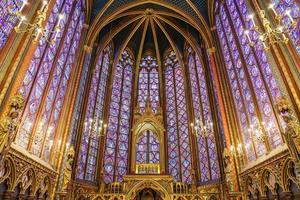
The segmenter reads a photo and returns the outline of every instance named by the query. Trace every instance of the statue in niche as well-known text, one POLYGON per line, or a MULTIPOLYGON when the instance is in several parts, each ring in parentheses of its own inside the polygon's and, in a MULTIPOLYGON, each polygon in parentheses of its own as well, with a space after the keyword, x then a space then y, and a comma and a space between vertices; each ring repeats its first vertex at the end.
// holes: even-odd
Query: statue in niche
POLYGON ((22 110, 24 106, 24 100, 22 96, 18 94, 18 95, 13 96, 10 102, 10 108, 8 112, 3 116, 1 117, 0 122, 0 161, 1 161, 8 150, 15 136, 15 134, 17 130, 19 117, 22 110))
POLYGON ((293 114, 292 108, 289 102, 286 98, 283 98, 279 99, 276 105, 278 111, 283 120, 286 124, 286 126, 283 134, 285 139, 291 155, 295 162, 300 163, 300 125, 298 119, 293 114))
POLYGON ((69 183, 71 179, 72 173, 72 168, 74 157, 75 152, 73 147, 70 147, 67 154, 67 159, 64 171, 63 183, 62 187, 62 191, 67 191, 69 183))
POLYGON ((228 149, 225 148, 223 154, 224 169, 226 180, 227 185, 229 193, 231 190, 232 192, 234 188, 233 187, 232 172, 232 163, 230 154, 228 150, 228 149))

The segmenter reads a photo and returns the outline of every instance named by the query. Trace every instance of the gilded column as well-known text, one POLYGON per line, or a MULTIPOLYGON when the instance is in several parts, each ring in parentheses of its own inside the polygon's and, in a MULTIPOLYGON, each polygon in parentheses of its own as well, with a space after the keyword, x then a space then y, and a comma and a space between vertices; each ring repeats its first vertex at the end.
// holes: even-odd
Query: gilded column
POLYGON ((61 149, 63 153, 59 157, 57 163, 57 168, 61 172, 57 184, 57 190, 56 188, 57 193, 63 192, 67 191, 71 179, 65 180, 65 174, 69 172, 70 176, 72 173, 72 168, 74 165, 74 156, 75 152, 73 152, 73 156, 70 157, 71 153, 71 149, 75 150, 73 144, 71 144, 72 130, 73 126, 77 125, 72 123, 75 108, 80 105, 77 104, 78 92, 81 82, 81 77, 84 76, 84 70, 86 65, 85 62, 85 56, 89 53, 90 49, 84 46, 84 44, 89 26, 86 24, 84 24, 82 33, 80 39, 81 42, 79 43, 77 52, 75 57, 77 57, 74 63, 74 72, 71 76, 70 84, 69 88, 70 88, 68 97, 66 105, 70 105, 67 111, 66 109, 62 124, 64 132, 63 133, 62 144, 61 149))
MULTIPOLYGON (((8 100, 14 95, 15 95, 19 87, 23 80, 32 57, 36 47, 38 44, 37 42, 33 42, 31 32, 28 34, 20 34, 12 33, 11 38, 14 38, 12 42, 8 41, 8 43, 0 53, 0 102, 0 113, 5 110, 5 106, 8 100)), ((36 14, 38 7, 41 3, 41 1, 34 1, 30 2, 30 9, 25 9, 25 13, 28 20, 33 20, 36 14)), ((48 7, 48 11, 43 25, 45 25, 56 1, 51 1, 48 7)))
MULTIPOLYGON (((213 74, 213 78, 216 86, 217 96, 219 103, 220 111, 224 129, 224 133, 226 141, 227 147, 228 150, 232 144, 232 137, 229 131, 229 126, 226 115, 225 107, 221 91, 221 87, 220 82, 218 77, 218 73, 216 68, 215 53, 215 48, 213 47, 207 50, 209 54, 213 74)), ((230 183, 228 184, 233 184, 233 187, 234 191, 239 191, 240 189, 238 177, 238 171, 237 164, 235 160, 235 158, 232 158, 233 156, 230 157, 225 153, 223 158, 226 181, 230 183), (227 169, 230 169, 230 172, 226 172, 227 169)), ((229 187, 229 191, 230 193, 230 189, 229 187)))

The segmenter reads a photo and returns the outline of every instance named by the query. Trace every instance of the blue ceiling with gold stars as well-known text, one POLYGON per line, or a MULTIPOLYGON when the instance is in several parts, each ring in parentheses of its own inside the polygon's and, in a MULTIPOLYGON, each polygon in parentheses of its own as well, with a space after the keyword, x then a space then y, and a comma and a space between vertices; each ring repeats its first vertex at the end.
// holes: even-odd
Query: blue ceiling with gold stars
MULTIPOLYGON (((195 17, 197 16, 196 14, 189 4, 189 3, 184 0, 163 0, 175 6, 180 8, 195 17)), ((191 0, 200 12, 206 21, 207 20, 208 20, 208 8, 207 1, 209 0, 191 0)), ((104 15, 107 15, 113 11, 117 9, 121 6, 133 1, 134 0, 114 0, 110 7, 107 10, 104 15)), ((93 17, 94 16, 96 16, 108 1, 109 0, 94 0, 92 12, 93 17)))

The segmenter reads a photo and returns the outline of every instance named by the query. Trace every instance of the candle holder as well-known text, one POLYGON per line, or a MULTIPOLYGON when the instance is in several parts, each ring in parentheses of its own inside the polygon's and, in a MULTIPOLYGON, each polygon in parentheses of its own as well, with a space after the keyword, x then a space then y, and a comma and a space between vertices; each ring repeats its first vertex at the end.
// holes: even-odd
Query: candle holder
POLYGON ((191 123, 192 133, 197 137, 201 137, 199 136, 206 137, 207 137, 209 133, 213 131, 213 123, 211 121, 207 121, 204 125, 204 122, 200 119, 196 119, 195 121, 195 125, 194 123, 191 123))
POLYGON ((244 33, 246 36, 249 42, 250 46, 254 46, 255 45, 250 35, 250 31, 254 31, 258 33, 259 34, 258 39, 262 42, 263 46, 266 51, 270 49, 270 46, 274 44, 281 43, 287 44, 289 40, 286 35, 296 28, 298 22, 294 20, 289 9, 283 15, 279 15, 276 11, 273 4, 272 3, 269 7, 273 12, 275 16, 276 26, 275 28, 272 28, 270 21, 266 18, 266 13, 264 10, 260 10, 258 17, 259 17, 262 22, 263 28, 264 31, 261 31, 255 22, 254 15, 249 15, 249 19, 250 19, 253 25, 253 27, 249 29, 245 29, 244 33), (283 20, 286 16, 288 18, 290 23, 288 23, 286 28, 281 24, 283 24, 283 20))
POLYGON ((22 14, 25 7, 29 4, 27 0, 24 0, 22 5, 19 10, 20 11, 14 12, 9 8, 8 7, 6 11, 10 14, 16 16, 19 22, 18 22, 14 28, 17 33, 27 33, 32 32, 32 36, 34 39, 33 41, 37 42, 41 37, 45 39, 48 43, 55 43, 59 34, 61 30, 61 22, 64 18, 64 17, 63 13, 58 15, 58 19, 53 31, 47 29, 43 27, 43 25, 46 19, 49 3, 47 0, 43 0, 40 8, 37 12, 36 20, 32 23, 29 22, 26 17, 22 14), (51 34, 50 40, 47 36, 50 35, 51 34))
POLYGON ((90 136, 96 136, 101 137, 106 135, 107 126, 108 125, 104 123, 103 120, 102 120, 98 118, 94 118, 96 119, 91 119, 85 122, 84 125, 84 131, 90 130, 90 136))

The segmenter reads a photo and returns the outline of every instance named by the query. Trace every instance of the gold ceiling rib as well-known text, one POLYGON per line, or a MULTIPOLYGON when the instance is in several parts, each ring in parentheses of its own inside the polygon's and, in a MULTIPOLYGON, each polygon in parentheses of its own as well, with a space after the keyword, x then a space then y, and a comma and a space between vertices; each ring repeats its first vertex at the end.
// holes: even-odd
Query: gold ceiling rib
MULTIPOLYGON (((157 36, 156 28, 155 26, 152 18, 150 18, 150 23, 153 36, 154 40, 154 45, 156 54, 156 58, 158 63, 158 69, 160 74, 164 73, 163 72, 162 67, 161 57, 160 54, 158 41, 157 36)), ((160 96, 162 97, 161 99, 165 98, 164 97, 164 94, 162 84, 160 84, 160 96)), ((163 76, 159 76, 160 81, 161 83, 163 82, 162 77, 163 76)), ((163 107, 164 105, 162 103, 164 101, 161 101, 161 106, 163 107)))
POLYGON ((127 21, 120 26, 116 27, 115 29, 111 31, 111 34, 107 35, 102 41, 101 43, 100 41, 101 46, 99 46, 100 51, 104 49, 113 39, 113 38, 125 28, 130 25, 134 23, 138 20, 146 16, 144 15, 140 15, 135 17, 134 18, 127 21))
MULTIPOLYGON (((126 48, 127 47, 129 42, 141 25, 145 22, 146 18, 147 17, 143 17, 143 19, 134 27, 130 33, 126 39, 120 47, 121 48, 117 50, 118 54, 114 60, 113 66, 116 66, 123 52, 126 48)), ((134 55, 131 49, 129 47, 128 49, 132 55, 133 58, 134 56, 134 55)))
MULTIPOLYGON (((138 54, 136 61, 135 74, 138 74, 139 70, 139 66, 143 51, 144 47, 145 40, 148 28, 149 22, 149 17, 147 14, 147 18, 145 22, 143 31, 140 43, 138 54)), ((134 85, 137 87, 138 87, 138 79, 134 79, 135 83, 134 85)), ((138 88, 135 88, 134 92, 134 96, 137 96, 138 88)), ((134 99, 134 104, 132 105, 136 105, 136 99, 134 99)))
POLYGON ((162 1, 151 0, 148 0, 144 1, 136 1, 126 4, 126 6, 122 6, 118 9, 110 14, 110 15, 102 17, 108 7, 107 5, 113 3, 111 2, 110 2, 102 9, 100 13, 96 16, 94 21, 92 22, 90 30, 87 36, 87 39, 86 44, 90 46, 95 40, 96 39, 99 32, 110 22, 117 16, 121 13, 124 13, 125 11, 138 6, 151 3, 155 5, 158 5, 169 9, 174 11, 175 12, 179 15, 183 16, 186 20, 193 24, 193 27, 200 33, 208 47, 212 46, 212 41, 210 33, 209 28, 205 22, 203 20, 201 24, 197 23, 194 18, 184 11, 166 2, 162 1))
POLYGON ((199 50, 199 48, 197 48, 197 42, 196 42, 194 37, 189 37, 189 33, 188 32, 183 30, 183 28, 178 27, 176 24, 165 18, 161 16, 157 15, 155 15, 155 16, 171 26, 172 27, 178 32, 182 35, 189 44, 198 55, 202 55, 199 50))

